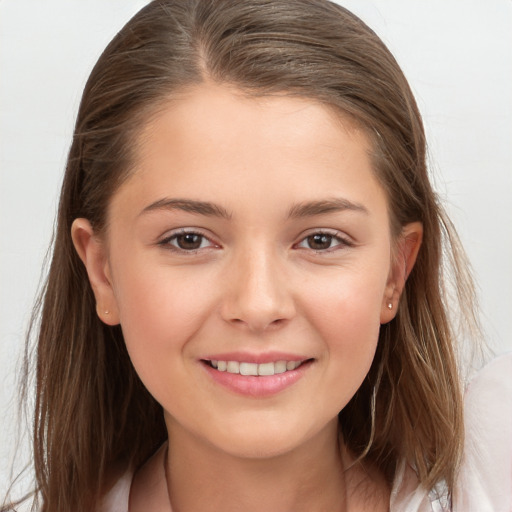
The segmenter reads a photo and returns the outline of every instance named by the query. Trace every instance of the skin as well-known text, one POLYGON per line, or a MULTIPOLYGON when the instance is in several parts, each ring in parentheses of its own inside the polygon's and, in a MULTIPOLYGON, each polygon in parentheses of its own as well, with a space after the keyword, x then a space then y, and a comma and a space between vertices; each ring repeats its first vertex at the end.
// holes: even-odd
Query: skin
POLYGON ((169 438, 169 454, 164 449, 138 473, 132 486, 130 510, 168 510, 170 494, 174 511, 283 511, 388 510, 389 492, 379 475, 370 468, 351 466, 351 458, 338 438, 337 415, 355 393, 368 372, 375 353, 380 325, 392 320, 405 281, 421 243, 421 224, 407 224, 396 246, 391 237, 386 195, 373 174, 366 134, 315 101, 282 96, 251 98, 228 86, 202 84, 165 107, 142 129, 136 171, 111 198, 107 236, 97 237, 86 219, 76 219, 72 232, 75 247, 86 265, 101 319, 110 325, 121 324, 129 354, 142 381, 163 407, 169 438), (256 354, 280 351, 311 361, 299 380, 284 390, 266 397, 243 396, 214 382, 202 361, 209 355, 235 351, 256 354), (213 213, 173 202, 177 199, 214 203, 213 213), (199 248, 190 251, 180 230, 198 233, 199 248), (316 208, 300 208, 314 201, 316 208))

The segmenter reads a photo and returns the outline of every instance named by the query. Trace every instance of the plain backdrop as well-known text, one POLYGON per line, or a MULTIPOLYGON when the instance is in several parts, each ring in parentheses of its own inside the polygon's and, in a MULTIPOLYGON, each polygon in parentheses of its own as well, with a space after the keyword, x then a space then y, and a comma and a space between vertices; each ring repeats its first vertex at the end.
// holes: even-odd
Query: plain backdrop
MULTIPOLYGON (((340 2, 360 16, 378 33, 396 56, 411 84, 424 117, 429 143, 429 158, 435 186, 457 226, 473 266, 480 294, 483 323, 489 341, 497 353, 512 350, 512 0, 348 0, 340 2)), ((139 0, 2 0, 0 4, 0 396, 0 497, 7 484, 16 431, 16 368, 41 272, 43 259, 50 240, 59 189, 79 99, 88 74, 105 45, 122 26, 147 1, 139 0)))

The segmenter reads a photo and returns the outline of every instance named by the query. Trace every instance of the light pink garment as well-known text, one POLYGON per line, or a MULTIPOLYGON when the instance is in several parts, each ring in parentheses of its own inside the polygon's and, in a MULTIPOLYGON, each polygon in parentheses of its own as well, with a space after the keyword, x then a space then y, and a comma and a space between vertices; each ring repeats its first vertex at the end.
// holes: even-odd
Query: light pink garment
POLYGON ((127 472, 118 480, 114 486, 104 498, 100 507, 97 512, 128 512, 129 504, 129 497, 133 474, 132 472, 127 472))
MULTIPOLYGON (((442 484, 435 489, 429 491, 419 486, 414 471, 405 463, 400 466, 392 489, 390 503, 390 512, 446 512, 450 510, 454 512, 512 512, 512 353, 497 358, 481 370, 471 382, 467 390, 465 400, 465 424, 466 430, 465 453, 459 478, 454 492, 452 509, 449 508, 442 484)), ((106 497, 98 512, 128 512, 129 495, 132 477, 132 473, 126 473, 116 484, 106 497)))
POLYGON ((497 358, 481 370, 471 382, 466 392, 465 405, 465 426, 466 430, 465 453, 461 471, 454 494, 454 512, 512 512, 512 352, 497 358))

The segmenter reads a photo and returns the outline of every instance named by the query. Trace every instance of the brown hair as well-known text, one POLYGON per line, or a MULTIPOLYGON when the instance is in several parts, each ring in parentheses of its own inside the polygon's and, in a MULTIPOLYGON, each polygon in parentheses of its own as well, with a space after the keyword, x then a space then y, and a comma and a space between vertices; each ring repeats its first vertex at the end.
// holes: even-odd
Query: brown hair
POLYGON ((338 417, 346 445, 358 456, 379 468, 391 483, 399 461, 405 460, 415 468, 420 480, 427 488, 444 479, 452 489, 463 440, 461 392, 454 351, 454 335, 446 312, 443 273, 443 250, 455 265, 456 286, 464 313, 471 322, 474 318, 468 298, 472 289, 458 244, 432 189, 427 175, 425 136, 419 111, 407 82, 393 56, 371 29, 346 9, 324 0, 154 0, 137 14, 109 44, 92 71, 82 97, 62 189, 51 266, 41 305, 41 318, 37 346, 34 451, 36 477, 42 512, 91 511, 99 499, 106 474, 117 463, 138 467, 166 437, 161 408, 143 387, 130 362, 120 328, 104 325, 96 315, 94 298, 85 270, 71 243, 71 224, 76 217, 87 217, 98 234, 105 228, 107 205, 121 182, 130 174, 141 126, 158 107, 180 89, 209 80, 229 84, 255 95, 283 93, 314 99, 349 116, 366 130, 373 144, 374 171, 386 191, 394 232, 408 222, 421 221, 424 229, 423 243, 415 266, 405 286, 396 318, 381 328, 379 344, 371 370, 360 389, 338 417))

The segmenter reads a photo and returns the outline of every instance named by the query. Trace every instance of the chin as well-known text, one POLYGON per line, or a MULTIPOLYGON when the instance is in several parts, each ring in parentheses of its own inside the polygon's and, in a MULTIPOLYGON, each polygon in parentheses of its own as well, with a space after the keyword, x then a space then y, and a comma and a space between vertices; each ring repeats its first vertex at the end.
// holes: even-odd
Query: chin
POLYGON ((291 452, 300 445, 300 442, 296 443, 292 442, 288 439, 284 442, 279 439, 275 439, 270 440, 266 438, 264 439, 254 439, 240 440, 240 442, 232 442, 228 445, 220 448, 227 454, 238 458, 259 460, 268 459, 279 457, 291 452))
POLYGON ((237 428, 232 428, 228 430, 223 429, 218 433, 222 434, 216 439, 211 439, 218 449, 232 456, 250 459, 267 459, 281 456, 292 452, 308 444, 315 435, 316 432, 297 425, 283 425, 285 424, 274 425, 263 422, 258 422, 248 426, 241 425, 237 428))

